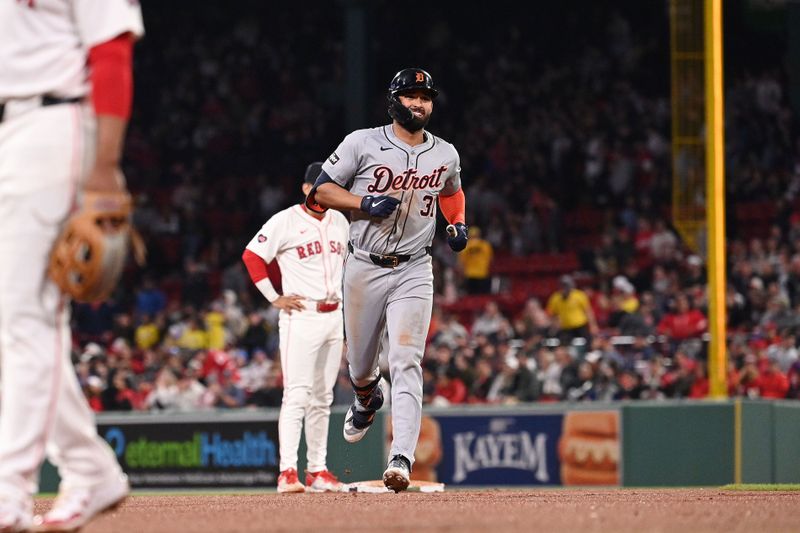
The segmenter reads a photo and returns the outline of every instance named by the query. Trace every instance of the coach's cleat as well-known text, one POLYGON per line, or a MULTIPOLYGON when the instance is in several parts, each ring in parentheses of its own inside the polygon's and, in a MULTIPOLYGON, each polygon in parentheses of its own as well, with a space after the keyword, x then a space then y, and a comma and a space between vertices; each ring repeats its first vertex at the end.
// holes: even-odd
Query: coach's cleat
POLYGON ((35 517, 31 532, 67 533, 77 531, 91 520, 102 513, 115 510, 127 497, 130 491, 129 483, 126 474, 119 474, 111 479, 90 487, 74 487, 60 491, 50 511, 44 515, 35 517))
POLYGON ((341 492, 343 485, 334 475, 327 470, 321 470, 323 471, 313 473, 306 471, 306 491, 316 493, 325 492, 341 492))
POLYGON ((383 475, 384 484, 388 489, 392 490, 396 493, 407 489, 410 482, 410 473, 411 469, 409 460, 402 455, 395 455, 389 462, 388 466, 383 475))
POLYGON ((0 533, 19 533, 28 531, 33 519, 32 506, 32 502, 29 500, 24 504, 10 498, 0 497, 0 533))
POLYGON ((279 476, 277 484, 277 491, 280 493, 302 493, 305 491, 305 487, 299 480, 297 471, 293 468, 289 468, 289 469, 282 471, 279 476))
POLYGON ((360 441, 373 423, 377 411, 383 405, 384 397, 379 383, 374 386, 370 393, 362 396, 357 393, 346 415, 343 430, 343 435, 345 440, 350 443, 354 443, 360 441))

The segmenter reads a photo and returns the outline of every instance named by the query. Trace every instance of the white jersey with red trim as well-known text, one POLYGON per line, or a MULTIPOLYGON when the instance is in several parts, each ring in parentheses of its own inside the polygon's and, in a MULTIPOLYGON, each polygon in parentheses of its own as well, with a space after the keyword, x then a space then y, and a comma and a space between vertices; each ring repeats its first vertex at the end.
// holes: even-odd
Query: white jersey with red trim
POLYGON ((44 95, 67 98, 86 96, 89 92, 87 57, 90 48, 129 32, 138 38, 144 34, 141 10, 137 0, 1 0, 0 5, 0 103, 4 100, 44 95))
POLYGON ((344 256, 346 255, 349 223, 342 213, 334 210, 327 211, 321 220, 310 215, 298 204, 274 214, 245 247, 269 263, 276 259, 281 270, 283 294, 302 296, 310 300, 334 302, 342 300, 342 289, 341 285, 344 256))

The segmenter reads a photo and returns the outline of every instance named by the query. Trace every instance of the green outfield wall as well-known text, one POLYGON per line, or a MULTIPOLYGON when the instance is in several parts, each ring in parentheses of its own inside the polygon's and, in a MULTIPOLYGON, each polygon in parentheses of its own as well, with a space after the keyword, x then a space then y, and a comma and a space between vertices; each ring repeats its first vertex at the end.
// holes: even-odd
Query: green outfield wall
POLYGON ((722 402, 693 401, 661 403, 630 403, 622 406, 622 484, 626 486, 703 486, 733 483, 800 483, 800 402, 756 400, 735 400, 722 402))

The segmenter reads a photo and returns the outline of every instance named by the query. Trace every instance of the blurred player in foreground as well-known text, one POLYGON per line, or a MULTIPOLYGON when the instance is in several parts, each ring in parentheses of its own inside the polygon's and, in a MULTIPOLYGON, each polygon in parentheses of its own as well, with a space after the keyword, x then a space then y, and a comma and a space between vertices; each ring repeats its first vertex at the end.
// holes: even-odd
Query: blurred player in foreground
MULTIPOLYGON (((126 0, 9 0, 0 2, 0 234, 0 438, 0 531, 75 531, 96 515, 122 502, 130 489, 111 449, 96 432, 95 421, 78 384, 70 359, 69 299, 48 275, 48 265, 65 223, 84 210, 129 212, 130 198, 119 166, 132 97, 132 52, 134 41, 144 33, 139 3, 126 0), (57 468, 62 481, 53 508, 43 516, 32 518, 33 495, 38 491, 39 468, 46 456, 57 468)), ((81 286, 110 269, 105 266, 83 276, 73 276, 69 283, 81 286)), ((115 275, 107 276, 103 295, 116 284, 115 275)), ((114 243, 118 252, 127 250, 127 238, 114 243)), ((90 249, 101 251, 103 243, 97 242, 90 249)), ((124 252, 113 256, 124 264, 124 252)), ((89 262, 91 253, 81 253, 89 262)))

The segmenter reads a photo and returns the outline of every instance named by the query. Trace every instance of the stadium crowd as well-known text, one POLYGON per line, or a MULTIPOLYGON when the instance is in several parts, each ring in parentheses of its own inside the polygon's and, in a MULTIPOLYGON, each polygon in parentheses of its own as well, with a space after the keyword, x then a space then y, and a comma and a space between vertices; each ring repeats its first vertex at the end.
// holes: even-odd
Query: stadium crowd
MULTIPOLYGON (((667 60, 657 28, 645 15, 631 20, 615 12, 598 11, 589 31, 581 31, 581 17, 570 15, 553 27, 481 20, 481 44, 467 38, 476 22, 457 21, 437 27, 399 56, 393 30, 374 36, 374 53, 405 66, 406 57, 431 57, 428 69, 443 88, 432 130, 452 140, 461 153, 470 225, 480 230, 488 258, 577 251, 581 259, 578 270, 560 273, 559 288, 546 298, 530 297, 521 308, 500 305, 491 297, 477 317, 454 312, 462 295, 492 291, 491 279, 476 282, 438 238, 434 250, 437 292, 424 366, 425 401, 433 405, 706 397, 709 389, 706 369, 707 293, 704 261, 686 248, 668 222, 671 178, 668 81, 652 69, 667 60), (596 228, 579 239, 564 220, 585 208, 601 213, 596 228), (556 30, 566 27, 582 37, 559 51, 545 48, 556 30), (457 63, 436 52, 454 42, 463 43, 457 63), (583 305, 566 309, 561 304, 571 292, 583 305)), ((240 20, 210 2, 191 14, 193 24, 150 33, 137 50, 137 105, 128 140, 126 171, 137 199, 136 223, 151 249, 146 271, 131 270, 112 301, 73 305, 74 359, 81 383, 94 410, 170 410, 278 406, 281 400, 281 371, 277 348, 277 312, 254 290, 239 258, 248 238, 271 214, 300 199, 298 174, 308 161, 323 158, 343 135, 342 42, 337 33, 312 31, 339 21, 326 2, 274 14, 286 24, 271 22, 272 33, 256 19, 240 20), (170 85, 154 85, 153 79, 170 79, 170 85)), ((780 69, 742 70, 727 83, 727 192, 730 206, 755 200, 769 205, 762 227, 753 227, 729 208, 728 282, 729 394, 765 398, 800 398, 797 334, 800 323, 800 161, 797 156, 800 140, 788 108, 785 79, 780 69)), ((344 366, 334 401, 345 405, 352 399, 344 366)), ((381 85, 376 90, 375 124, 384 122, 381 85)))

